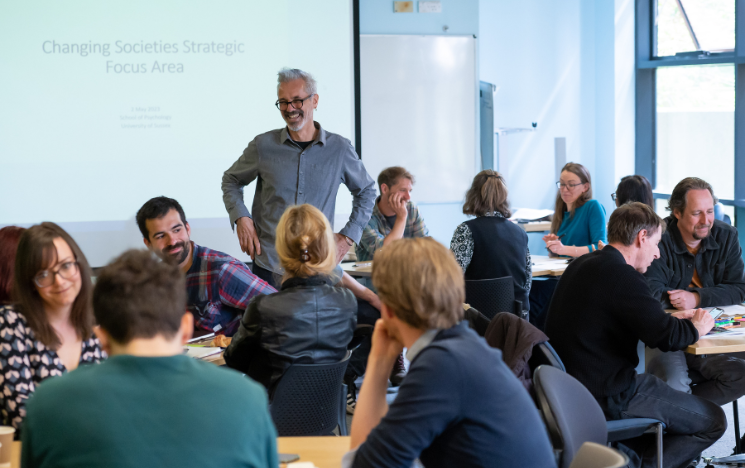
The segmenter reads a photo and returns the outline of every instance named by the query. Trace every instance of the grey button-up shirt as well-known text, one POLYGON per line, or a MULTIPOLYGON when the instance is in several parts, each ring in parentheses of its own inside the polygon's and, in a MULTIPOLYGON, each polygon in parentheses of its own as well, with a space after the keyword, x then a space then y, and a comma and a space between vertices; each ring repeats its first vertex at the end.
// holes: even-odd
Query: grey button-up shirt
POLYGON ((261 253, 255 260, 258 266, 276 272, 280 270, 278 257, 275 248, 275 232, 279 219, 288 206, 307 203, 313 205, 324 213, 333 227, 336 198, 340 183, 345 184, 353 196, 353 209, 348 222, 339 232, 357 242, 370 219, 376 195, 375 184, 348 140, 325 130, 315 121, 314 126, 319 130, 317 138, 304 150, 292 140, 286 127, 258 135, 249 144, 239 159, 224 173, 222 181, 223 200, 233 227, 239 217, 251 216, 261 245, 261 253), (257 178, 256 191, 251 212, 246 207, 243 198, 243 188, 257 178))

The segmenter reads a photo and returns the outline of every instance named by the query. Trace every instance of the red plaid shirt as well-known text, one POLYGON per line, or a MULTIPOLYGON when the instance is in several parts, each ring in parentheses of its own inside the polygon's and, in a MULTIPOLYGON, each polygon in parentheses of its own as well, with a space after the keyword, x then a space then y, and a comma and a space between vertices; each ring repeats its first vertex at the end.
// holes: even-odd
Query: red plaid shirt
POLYGON ((244 311, 252 298, 260 294, 269 294, 277 291, 269 284, 255 276, 244 263, 227 254, 200 246, 193 242, 193 262, 186 275, 187 297, 187 309, 195 316, 195 327, 209 331, 232 336, 237 329, 244 311))

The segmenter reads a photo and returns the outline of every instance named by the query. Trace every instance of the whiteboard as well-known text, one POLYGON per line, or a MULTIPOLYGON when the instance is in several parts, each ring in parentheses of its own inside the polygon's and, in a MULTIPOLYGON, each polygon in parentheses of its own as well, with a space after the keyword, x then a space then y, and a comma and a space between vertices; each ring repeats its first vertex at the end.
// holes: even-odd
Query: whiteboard
POLYGON ((396 165, 403 166, 416 177, 416 182, 412 196, 419 203, 442 203, 462 201, 479 167, 477 114, 478 84, 476 69, 476 40, 470 36, 360 35, 361 129, 362 160, 371 176, 375 179, 383 168, 396 165))

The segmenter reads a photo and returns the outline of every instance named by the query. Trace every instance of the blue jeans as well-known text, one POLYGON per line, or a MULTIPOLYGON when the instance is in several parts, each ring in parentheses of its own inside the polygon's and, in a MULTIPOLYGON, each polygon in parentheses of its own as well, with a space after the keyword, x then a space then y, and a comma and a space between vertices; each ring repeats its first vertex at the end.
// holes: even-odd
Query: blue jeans
MULTIPOLYGON (((623 419, 640 418, 651 418, 661 420, 666 426, 663 438, 663 456, 664 466, 672 468, 685 467, 704 450, 709 447, 723 435, 727 426, 725 414, 719 406, 703 398, 674 390, 659 379, 649 374, 642 374, 636 376, 636 391, 630 401, 627 409, 621 413, 623 419)), ((641 456, 641 467, 656 467, 656 449, 655 442, 643 437, 622 443, 641 456)))
POLYGON ((744 353, 735 353, 701 356, 691 355, 681 351, 671 352, 662 352, 658 350, 647 350, 655 355, 648 361, 647 372, 658 377, 672 388, 676 390, 692 394, 711 401, 720 406, 731 402, 745 395, 745 364, 744 353))

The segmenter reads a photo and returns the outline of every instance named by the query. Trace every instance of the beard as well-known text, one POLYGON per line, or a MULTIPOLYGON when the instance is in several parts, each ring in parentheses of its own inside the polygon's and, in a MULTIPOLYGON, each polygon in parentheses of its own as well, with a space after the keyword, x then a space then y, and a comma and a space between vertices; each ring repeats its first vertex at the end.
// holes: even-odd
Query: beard
POLYGON ((697 225, 695 226, 693 231, 692 236, 695 240, 701 240, 707 237, 710 233, 711 229, 711 225, 707 224, 708 225, 697 225), (703 226, 707 228, 706 232, 707 233, 702 236, 697 233, 699 228, 703 228, 703 226))
POLYGON ((291 112, 284 112, 283 117, 284 115, 289 130, 296 132, 300 131, 304 127, 305 123, 304 116, 304 111, 295 109, 291 112), (294 126, 290 124, 287 120, 291 117, 297 115, 298 115, 300 119, 298 123, 294 126))
POLYGON ((179 265, 183 263, 188 257, 190 253, 190 242, 183 241, 171 246, 166 248, 161 252, 161 256, 163 260, 170 264, 175 265, 179 265), (170 252, 180 247, 182 251, 175 253, 170 252))

